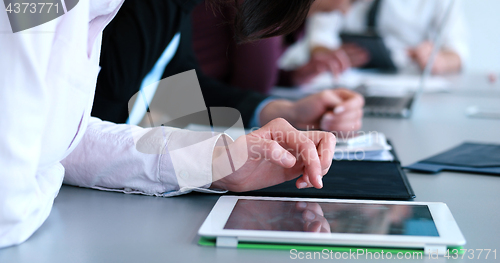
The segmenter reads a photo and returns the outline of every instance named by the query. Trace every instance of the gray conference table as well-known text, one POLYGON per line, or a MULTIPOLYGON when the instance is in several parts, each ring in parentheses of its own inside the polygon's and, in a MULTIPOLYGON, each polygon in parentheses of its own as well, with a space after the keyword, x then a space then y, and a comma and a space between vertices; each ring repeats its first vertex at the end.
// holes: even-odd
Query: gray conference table
MULTIPOLYGON (((292 261, 289 251, 226 249, 197 246, 197 231, 219 196, 191 194, 172 198, 162 198, 106 192, 67 186, 63 186, 48 219, 30 239, 21 245, 0 250, 0 262, 186 262, 279 262, 292 261)), ((383 132, 391 139, 403 164, 407 165, 467 141, 500 143, 500 120, 467 118, 464 113, 467 106, 475 105, 500 108, 500 87, 488 84, 484 76, 456 78, 453 92, 442 94, 424 94, 412 118, 407 120, 378 118, 365 118, 363 130, 383 132)), ((408 173, 409 179, 417 196, 416 201, 435 201, 448 203, 467 241, 466 249, 497 249, 500 254, 500 177, 481 175, 444 172, 437 175, 408 173)))

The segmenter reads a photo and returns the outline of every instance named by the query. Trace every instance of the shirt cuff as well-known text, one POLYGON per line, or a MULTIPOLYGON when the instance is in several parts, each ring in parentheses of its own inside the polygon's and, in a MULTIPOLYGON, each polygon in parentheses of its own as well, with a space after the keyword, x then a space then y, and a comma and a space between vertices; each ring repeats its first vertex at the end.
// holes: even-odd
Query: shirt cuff
POLYGON ((260 114, 264 107, 265 107, 270 103, 275 100, 276 100, 276 98, 270 97, 261 102, 257 107, 250 121, 250 128, 259 128, 261 127, 260 118, 260 114))
MULTIPOLYGON (((160 162, 160 176, 169 180, 168 184, 176 183, 179 186, 175 190, 163 193, 162 196, 173 196, 187 193, 194 191, 209 193, 222 193, 227 192, 208 189, 212 183, 212 166, 213 152, 217 142, 224 133, 206 132, 197 132, 186 130, 177 130, 171 134, 167 143, 166 148, 160 162), (175 178, 171 175, 175 172, 175 178), (170 160, 167 160, 168 156, 170 160)), ((227 134, 226 136, 232 140, 227 134)))

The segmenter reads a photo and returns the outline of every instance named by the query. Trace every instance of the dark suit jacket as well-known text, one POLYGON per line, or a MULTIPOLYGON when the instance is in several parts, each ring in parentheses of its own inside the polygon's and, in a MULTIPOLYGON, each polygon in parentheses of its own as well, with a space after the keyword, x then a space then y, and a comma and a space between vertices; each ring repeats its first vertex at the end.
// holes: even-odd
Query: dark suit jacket
POLYGON ((240 90, 207 77, 200 70, 192 49, 191 11, 201 0, 126 0, 117 14, 104 31, 103 37, 100 66, 102 68, 98 78, 92 115, 108 121, 123 123, 128 119, 128 103, 131 97, 139 91, 143 78, 147 75, 172 39, 177 32, 181 33, 180 45, 175 55, 166 68, 162 78, 168 77, 195 68, 207 107, 231 107, 237 109, 241 113, 244 124, 247 128, 256 108, 266 97, 256 92, 240 90))

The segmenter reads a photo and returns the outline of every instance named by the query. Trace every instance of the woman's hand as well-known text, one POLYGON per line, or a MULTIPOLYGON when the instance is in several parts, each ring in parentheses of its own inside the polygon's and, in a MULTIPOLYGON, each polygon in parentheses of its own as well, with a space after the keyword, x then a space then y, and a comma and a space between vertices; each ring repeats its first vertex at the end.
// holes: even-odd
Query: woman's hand
POLYGON ((351 43, 347 43, 347 44, 342 45, 341 50, 342 50, 346 53, 349 58, 350 63, 352 68, 353 67, 361 67, 367 64, 370 60, 370 55, 368 51, 367 51, 363 48, 355 44, 351 43))
MULTIPOLYGON (((461 58, 456 52, 448 50, 440 50, 437 55, 434 62, 432 68, 432 74, 442 74, 459 72, 461 69, 461 58)), ((427 65, 432 54, 434 47, 434 43, 426 41, 416 47, 412 49, 408 50, 408 54, 419 66, 423 71, 427 65)))
POLYGON ((328 72, 336 77, 338 76, 351 67, 348 55, 342 50, 334 50, 320 49, 322 50, 317 50, 311 53, 311 57, 308 63, 301 67, 293 71, 292 76, 292 83, 297 86, 299 86, 307 83, 320 74, 324 72, 328 72))
POLYGON ((261 123, 266 123, 271 120, 278 117, 282 117, 289 121, 294 127, 304 130, 316 130, 333 131, 339 133, 346 134, 361 129, 362 123, 364 100, 363 96, 356 92, 346 89, 334 89, 323 91, 294 102, 283 100, 277 100, 270 103, 263 109, 260 115, 260 119, 261 123))

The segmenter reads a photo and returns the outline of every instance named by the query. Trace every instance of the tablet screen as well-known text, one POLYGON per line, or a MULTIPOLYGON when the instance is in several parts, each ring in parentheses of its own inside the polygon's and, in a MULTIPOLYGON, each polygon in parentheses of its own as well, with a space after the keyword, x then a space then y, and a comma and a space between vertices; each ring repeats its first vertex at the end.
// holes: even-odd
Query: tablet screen
POLYGON ((266 200, 238 200, 223 229, 252 230, 285 231, 338 233, 357 234, 370 234, 420 236, 439 236, 437 229, 428 207, 424 205, 367 204, 361 203, 337 203, 315 202, 274 201, 266 200))

